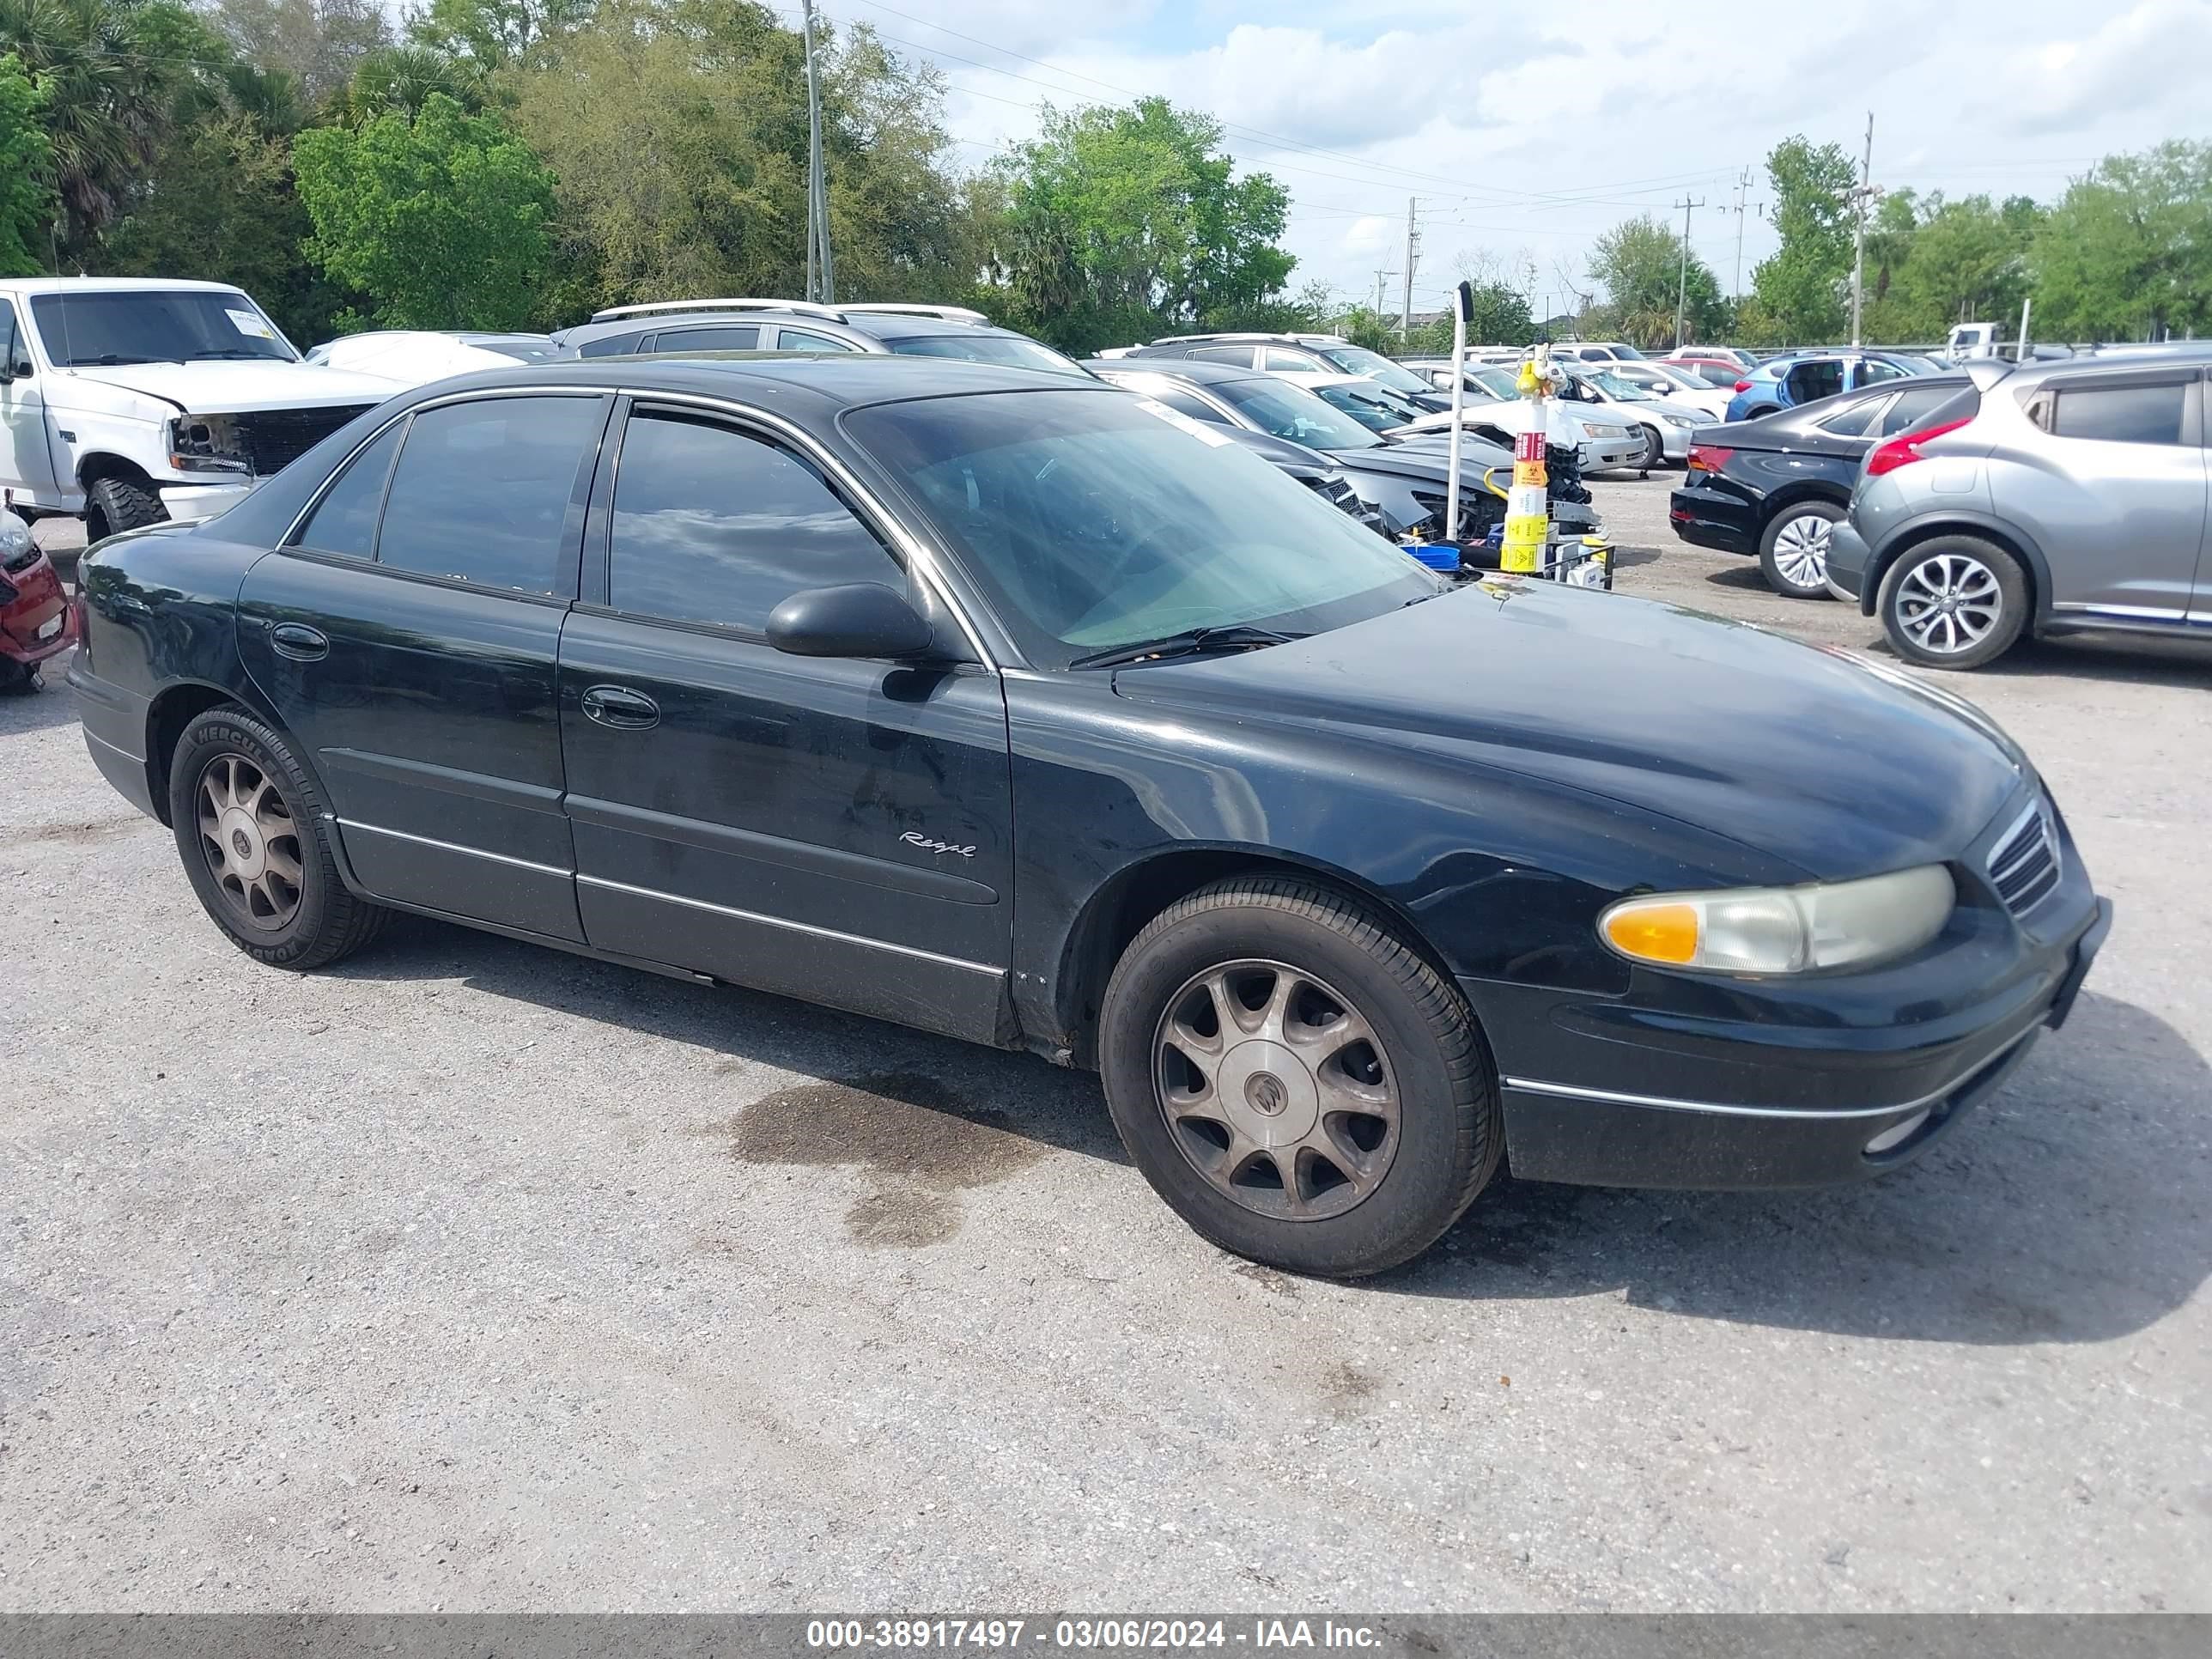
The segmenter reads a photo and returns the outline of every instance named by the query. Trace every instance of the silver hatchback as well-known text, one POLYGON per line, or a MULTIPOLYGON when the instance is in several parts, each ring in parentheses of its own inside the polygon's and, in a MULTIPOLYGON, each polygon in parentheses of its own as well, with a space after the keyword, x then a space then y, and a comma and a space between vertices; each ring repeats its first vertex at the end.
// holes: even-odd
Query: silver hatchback
POLYGON ((1830 586, 1881 618, 1893 649, 1912 663, 1964 670, 1992 661, 2021 638, 2092 629, 2212 637, 2212 551, 2208 551, 2207 390, 2212 347, 2198 346, 2035 364, 2016 371, 2002 363, 1972 365, 1972 383, 1909 431, 1873 447, 1863 460, 1847 519, 1832 532, 1827 567, 1830 586))

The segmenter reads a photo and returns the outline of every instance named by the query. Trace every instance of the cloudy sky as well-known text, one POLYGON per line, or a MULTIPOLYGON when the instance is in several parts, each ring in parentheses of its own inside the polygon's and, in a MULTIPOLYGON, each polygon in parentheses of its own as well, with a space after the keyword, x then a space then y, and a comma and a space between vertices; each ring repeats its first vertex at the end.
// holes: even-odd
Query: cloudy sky
MULTIPOLYGON (((1583 258, 1594 234, 1647 210, 1680 221, 1682 198, 1703 199, 1690 217, 1695 248, 1732 287, 1741 224, 1744 279, 1773 240, 1758 210, 1767 192, 1760 159, 1793 131, 1857 150, 1873 111, 1875 182, 1924 191, 2054 194, 2100 155, 2176 137, 2212 137, 2212 0, 2117 0, 2111 9, 2044 0, 1673 0, 1633 8, 1583 0, 1515 4, 1476 0, 817 0, 832 19, 870 21, 902 52, 936 58, 951 79, 951 125, 969 164, 1034 129, 1036 104, 1118 103, 1145 92, 1213 112, 1241 162, 1273 172, 1294 196, 1287 244, 1300 259, 1297 281, 1323 278, 1340 296, 1373 295, 1377 269, 1402 272, 1407 197, 1415 198, 1423 245, 1415 275, 1416 308, 1437 307, 1462 254, 1488 255, 1545 297, 1589 286, 1583 258)), ((1402 278, 1384 279, 1395 310, 1402 278)))

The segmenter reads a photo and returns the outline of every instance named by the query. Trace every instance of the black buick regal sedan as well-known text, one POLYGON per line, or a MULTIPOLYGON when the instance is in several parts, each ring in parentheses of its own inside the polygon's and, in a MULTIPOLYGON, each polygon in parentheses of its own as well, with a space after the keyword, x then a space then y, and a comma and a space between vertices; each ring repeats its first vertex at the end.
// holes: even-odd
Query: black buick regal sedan
POLYGON ((186 875, 215 923, 261 963, 309 969, 365 945, 392 910, 412 910, 684 977, 759 988, 1097 1070, 1131 1156, 1164 1198, 1209 1240, 1293 1271, 1357 1275, 1414 1256, 1468 1207, 1504 1157, 1528 1178, 1647 1185, 1782 1187, 1874 1175, 1945 1135, 2068 1011, 2109 921, 2054 804, 2021 751, 1972 707, 1889 670, 1653 603, 1503 578, 1455 588, 1260 459, 1162 422, 1121 391, 977 364, 861 358, 522 366, 423 388, 361 416, 217 520, 112 538, 84 560, 85 645, 71 672, 92 756, 115 787, 173 829, 186 875))

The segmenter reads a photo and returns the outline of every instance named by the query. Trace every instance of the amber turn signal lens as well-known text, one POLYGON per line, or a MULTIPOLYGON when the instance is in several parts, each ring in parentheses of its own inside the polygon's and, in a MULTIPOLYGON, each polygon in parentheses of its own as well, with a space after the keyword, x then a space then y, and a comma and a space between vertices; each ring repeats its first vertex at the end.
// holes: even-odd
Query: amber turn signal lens
POLYGON ((1607 914, 1603 923, 1607 938, 1614 948, 1632 957, 1664 963, 1689 963, 1697 958, 1700 938, 1699 913, 1694 905, 1676 902, 1657 902, 1646 905, 1623 905, 1607 914))

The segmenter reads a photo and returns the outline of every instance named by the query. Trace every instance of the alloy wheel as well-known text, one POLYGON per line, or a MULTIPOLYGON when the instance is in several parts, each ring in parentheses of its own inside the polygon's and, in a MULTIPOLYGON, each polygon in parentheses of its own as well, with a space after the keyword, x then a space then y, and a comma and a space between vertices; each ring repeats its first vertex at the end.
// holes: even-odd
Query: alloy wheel
POLYGON ((1815 514, 1803 514, 1787 520, 1777 533, 1772 548, 1776 569, 1792 585, 1805 589, 1820 589, 1825 585, 1828 552, 1833 528, 1832 520, 1815 514))
POLYGON ((1966 554, 1946 553, 1929 557, 1904 573, 1894 599, 1898 626, 1915 645, 1934 655, 1952 655, 1968 652, 1985 640, 1998 625, 2003 601, 1997 577, 1983 562, 1966 554))
POLYGON ((297 916, 302 896, 303 870, 298 827, 273 781, 252 760, 240 754, 217 755, 202 771, 196 799, 200 845, 220 892, 235 915, 253 930, 279 932, 297 916))
POLYGON ((1244 1208, 1278 1219, 1310 1222, 1343 1214, 1374 1194, 1392 1165, 1400 1143, 1401 1103, 1397 1082, 1374 1024, 1328 981, 1285 963, 1248 958, 1194 975, 1168 1002, 1154 1038, 1155 1089, 1171 1136, 1187 1160, 1218 1192, 1244 1208))

